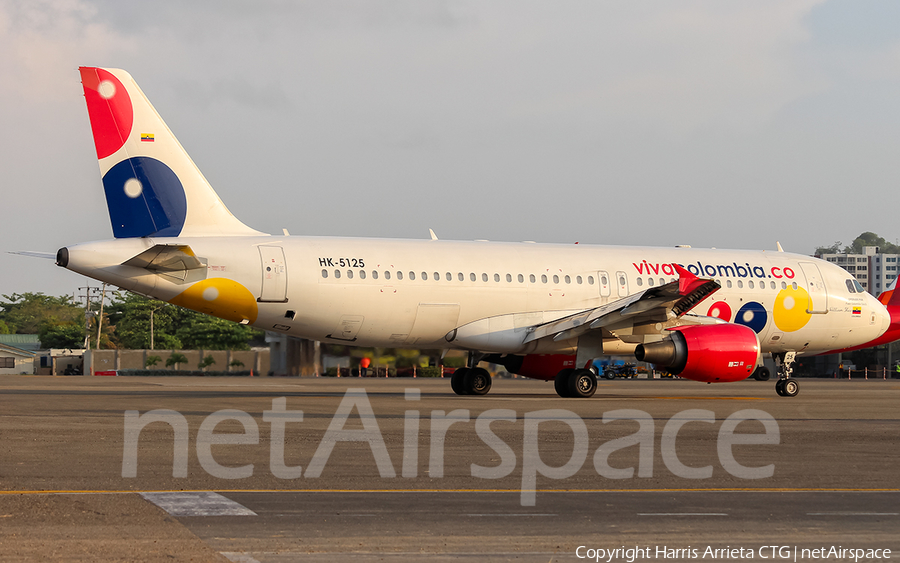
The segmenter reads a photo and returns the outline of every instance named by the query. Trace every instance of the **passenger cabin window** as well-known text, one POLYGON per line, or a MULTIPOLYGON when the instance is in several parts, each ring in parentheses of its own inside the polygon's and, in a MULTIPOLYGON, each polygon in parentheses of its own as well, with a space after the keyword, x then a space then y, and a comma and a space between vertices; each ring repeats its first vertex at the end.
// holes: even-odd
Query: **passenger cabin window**
POLYGON ((553 275, 553 282, 554 284, 558 284, 559 282, 559 276, 557 275, 553 275))
POLYGON ((458 275, 458 280, 462 282, 463 280, 464 282, 464 274, 461 272, 459 272, 458 275))
MULTIPOLYGON (((323 269, 321 273, 323 278, 328 278, 328 271, 324 269, 323 269)), ((848 283, 849 285, 849 280, 848 283)))
POLYGON ((470 281, 475 282, 477 278, 475 273, 470 273, 470 281))
POLYGON ((782 281, 781 284, 782 289, 786 289, 787 287, 787 286, 786 282, 782 281))
POLYGON ((398 280, 402 280, 403 279, 403 275, 402 271, 398 271, 397 274, 397 278, 398 280))
POLYGON ((486 273, 482 273, 482 280, 483 282, 487 282, 488 280, 488 275, 486 273))
POLYGON ((791 284, 793 289, 796 290, 797 288, 798 287, 796 282, 794 282, 791 284))
POLYGON ((652 278, 648 278, 648 284, 649 286, 653 286, 654 284, 654 279, 652 278))
POLYGON ((360 270, 359 275, 360 275, 360 279, 366 279, 366 274, 365 270, 360 270))
POLYGON ((637 286, 639 286, 639 287, 643 285, 643 279, 640 277, 639 276, 636 280, 637 286))
POLYGON ((776 289, 776 282, 772 281, 771 280, 770 285, 771 289, 776 289))
MULTIPOLYGON (((606 276, 604 275, 605 276, 601 276, 601 283, 602 285, 606 285, 608 284, 608 280, 606 276)), ((592 280, 592 277, 589 277, 589 283, 593 284, 592 280)))
POLYGON ((386 280, 390 280, 391 279, 391 275, 390 271, 385 271, 384 273, 384 277, 386 280))
MULTIPOLYGON (((439 281, 440 279, 440 275, 438 272, 434 272, 434 279, 435 281, 439 281)), ((447 275, 449 280, 449 272, 447 275)))
POLYGON ((340 270, 335 270, 334 273, 335 278, 339 278, 338 279, 341 277, 341 273, 340 270))
POLYGON ((354 277, 353 272, 353 270, 347 270, 347 276, 350 280, 351 279, 354 277))
POLYGON ((513 282, 512 281, 512 275, 508 273, 506 275, 506 281, 509 283, 513 282))
POLYGON ((517 279, 519 283, 524 283, 524 278, 523 274, 518 274, 517 279))
POLYGON ((447 281, 452 281, 452 274, 449 272, 447 272, 445 277, 447 281))
POLYGON ((428 277, 427 272, 422 272, 421 274, 421 278, 423 281, 427 281, 428 277))
POLYGON ((409 278, 411 281, 415 280, 415 273, 411 271, 409 273, 409 278))
POLYGON ((548 281, 548 279, 546 275, 544 273, 542 276, 541 274, 541 279, 542 283, 546 284, 548 281))
POLYGON ((500 275, 497 273, 495 273, 493 277, 494 278, 494 282, 496 283, 500 282, 500 275))
POLYGON ((372 273, 372 278, 374 279, 378 279, 379 276, 377 270, 374 270, 372 273))
POLYGON ((748 286, 750 289, 754 289, 754 283, 751 279, 749 282, 748 280, 748 286))
POLYGON ((530 283, 535 283, 536 279, 534 274, 530 274, 529 277, 530 283))
POLYGON ((578 284, 582 284, 583 282, 582 276, 578 275, 580 276, 576 276, 576 283, 578 284))

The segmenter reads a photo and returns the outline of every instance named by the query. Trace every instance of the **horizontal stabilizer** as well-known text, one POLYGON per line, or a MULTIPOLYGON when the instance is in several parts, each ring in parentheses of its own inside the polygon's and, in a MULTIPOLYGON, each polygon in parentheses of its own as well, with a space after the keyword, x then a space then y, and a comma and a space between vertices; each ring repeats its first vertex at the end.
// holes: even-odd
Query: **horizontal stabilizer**
POLYGON ((158 273, 183 272, 207 267, 195 255, 189 245, 156 245, 124 262, 123 265, 142 268, 158 273))
POLYGON ((13 254, 20 255, 39 258, 50 259, 55 260, 57 256, 56 253, 51 253, 32 251, 11 251, 8 253, 13 254))

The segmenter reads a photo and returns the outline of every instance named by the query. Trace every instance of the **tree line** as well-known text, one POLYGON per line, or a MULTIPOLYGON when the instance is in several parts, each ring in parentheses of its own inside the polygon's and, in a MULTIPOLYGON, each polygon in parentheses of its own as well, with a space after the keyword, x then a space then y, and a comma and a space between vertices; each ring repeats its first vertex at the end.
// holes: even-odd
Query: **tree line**
POLYGON ((887 241, 882 237, 872 232, 864 232, 854 239, 852 243, 848 245, 843 245, 842 241, 837 241, 830 246, 821 246, 816 249, 815 255, 820 256, 824 254, 862 254, 864 246, 875 246, 879 247, 879 252, 886 254, 900 254, 900 246, 887 241))
MULTIPOLYGON (((264 331, 127 292, 111 292, 109 301, 104 304, 98 348, 105 349, 151 349, 151 315, 153 323, 153 349, 170 349, 245 350, 264 341, 264 331)), ((43 348, 83 348, 87 329, 90 348, 97 348, 97 338, 100 303, 94 303, 86 321, 85 306, 74 301, 72 296, 49 296, 42 293, 27 293, 3 295, 0 301, 0 334, 38 334, 43 348)))

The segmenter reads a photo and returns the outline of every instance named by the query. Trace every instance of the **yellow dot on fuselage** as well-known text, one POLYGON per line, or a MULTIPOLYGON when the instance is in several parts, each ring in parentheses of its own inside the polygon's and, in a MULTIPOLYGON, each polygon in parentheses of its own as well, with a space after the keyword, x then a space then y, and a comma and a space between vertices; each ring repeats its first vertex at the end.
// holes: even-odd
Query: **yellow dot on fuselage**
POLYGON ((258 306, 255 298, 247 288, 235 281, 223 278, 211 278, 196 283, 174 298, 170 302, 196 311, 236 322, 247 321, 254 323, 258 314, 258 306))
POLYGON ((809 321, 812 315, 807 310, 809 300, 809 296, 806 290, 802 288, 797 288, 789 287, 780 291, 776 298, 773 309, 773 316, 774 322, 777 328, 785 332, 793 332, 803 328, 809 321))

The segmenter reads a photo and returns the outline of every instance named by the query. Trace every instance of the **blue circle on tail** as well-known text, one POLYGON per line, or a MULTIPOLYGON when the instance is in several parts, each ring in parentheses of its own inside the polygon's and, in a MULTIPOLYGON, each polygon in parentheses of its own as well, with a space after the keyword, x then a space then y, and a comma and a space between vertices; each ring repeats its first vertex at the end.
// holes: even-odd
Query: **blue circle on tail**
POLYGON ((758 334, 765 328, 768 316, 766 310, 760 303, 754 302, 749 302, 740 308, 734 319, 735 323, 747 326, 753 330, 758 334))
POLYGON ((159 236, 177 236, 181 233, 186 217, 187 204, 184 188, 177 176, 167 165, 160 161, 149 157, 132 157, 116 164, 102 178, 114 235, 117 238, 143 237, 152 235, 159 236))

